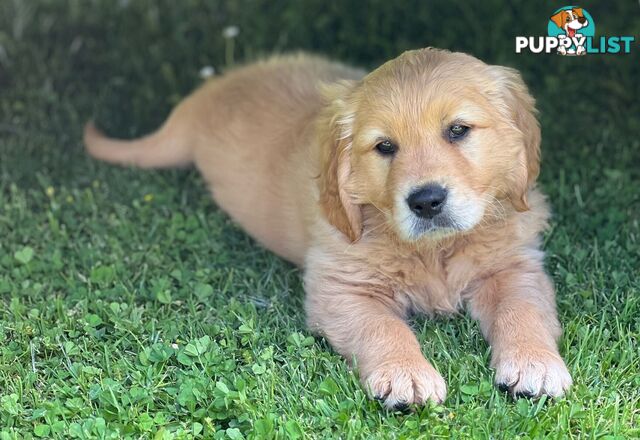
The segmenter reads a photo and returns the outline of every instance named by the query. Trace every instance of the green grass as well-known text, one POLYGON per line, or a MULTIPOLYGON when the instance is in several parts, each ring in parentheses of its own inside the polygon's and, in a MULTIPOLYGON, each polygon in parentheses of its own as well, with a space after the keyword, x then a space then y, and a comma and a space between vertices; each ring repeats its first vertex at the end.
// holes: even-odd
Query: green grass
MULTIPOLYGON (((632 55, 561 58, 554 55, 515 55, 513 36, 543 34, 552 8, 533 2, 481 2, 371 1, 366 15, 360 2, 310 0, 303 2, 166 0, 110 1, 4 0, 0 2, 0 440, 28 438, 420 438, 631 438, 640 436, 640 170, 640 64, 637 44, 632 55), (222 72, 231 56, 220 33, 228 25, 240 26, 233 56, 237 63, 269 52, 303 48, 370 67, 409 48, 430 45, 469 52, 486 60, 519 68, 540 102, 544 157, 541 184, 555 209, 552 227, 545 237, 548 269, 557 284, 559 312, 565 331, 560 347, 576 384, 566 398, 552 402, 513 401, 493 388, 488 349, 475 323, 466 317, 413 323, 426 354, 447 380, 450 394, 444 406, 419 409, 413 414, 386 413, 377 402, 369 401, 342 359, 305 329, 302 308, 303 291, 298 270, 259 247, 215 207, 195 171, 145 171, 115 168, 90 160, 81 152, 81 125, 92 116, 113 135, 136 136, 156 126, 178 100, 199 83, 198 71, 208 64, 222 72)), ((640 15, 635 2, 583 6, 595 17, 598 34, 624 35, 640 29, 640 15)))

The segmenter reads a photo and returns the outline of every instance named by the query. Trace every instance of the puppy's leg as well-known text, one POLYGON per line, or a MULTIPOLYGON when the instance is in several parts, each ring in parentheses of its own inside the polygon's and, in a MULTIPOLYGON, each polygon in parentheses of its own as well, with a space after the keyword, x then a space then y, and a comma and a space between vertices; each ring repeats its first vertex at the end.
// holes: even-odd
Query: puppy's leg
POLYGON ((572 384, 572 379, 558 351, 557 340, 561 334, 561 328, 556 315, 554 290, 552 283, 539 263, 524 263, 516 268, 500 272, 485 280, 478 290, 472 294, 468 302, 472 316, 479 320, 482 331, 491 346, 492 352, 491 366, 496 369, 495 382, 500 389, 509 391, 516 396, 537 397, 544 394, 553 397, 562 395, 572 384))
POLYGON ((380 286, 341 283, 334 279, 320 279, 307 272, 305 280, 307 294, 306 305, 308 324, 312 329, 326 337, 333 347, 349 361, 355 359, 363 385, 372 396, 383 401, 386 407, 401 409, 412 403, 422 404, 429 400, 442 403, 446 396, 446 385, 442 377, 422 355, 418 341, 401 316, 402 312, 391 296, 382 292, 380 286))

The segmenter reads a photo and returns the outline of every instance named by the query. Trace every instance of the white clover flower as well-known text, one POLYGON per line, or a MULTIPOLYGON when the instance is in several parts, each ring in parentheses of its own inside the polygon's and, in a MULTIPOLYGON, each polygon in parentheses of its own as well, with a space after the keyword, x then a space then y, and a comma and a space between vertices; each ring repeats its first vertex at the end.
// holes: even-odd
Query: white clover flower
POLYGON ((225 39, 231 39, 237 37, 239 33, 239 28, 236 26, 229 26, 225 28, 224 27, 222 34, 225 39))
POLYGON ((199 72, 199 76, 204 79, 208 78, 215 75, 215 68, 212 66, 205 66, 201 68, 199 72))

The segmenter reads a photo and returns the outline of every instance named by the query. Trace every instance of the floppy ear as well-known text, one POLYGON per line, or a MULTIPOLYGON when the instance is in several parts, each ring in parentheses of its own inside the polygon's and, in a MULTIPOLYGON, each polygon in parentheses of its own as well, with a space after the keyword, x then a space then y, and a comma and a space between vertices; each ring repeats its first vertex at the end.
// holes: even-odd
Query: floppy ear
POLYGON ((539 174, 540 168, 540 151, 541 133, 540 126, 536 118, 537 112, 534 99, 530 94, 519 72, 514 69, 500 66, 491 66, 498 75, 499 86, 502 90, 503 99, 507 106, 508 116, 520 133, 520 140, 522 147, 519 154, 517 167, 513 177, 512 187, 510 191, 509 198, 516 211, 525 211, 529 209, 527 198, 527 192, 534 184, 539 174))
POLYGON ((349 95, 356 82, 346 81, 324 87, 323 94, 329 103, 320 116, 317 131, 322 152, 321 157, 321 170, 319 178, 320 195, 319 200, 323 212, 330 223, 348 237, 351 242, 355 242, 360 238, 362 231, 362 216, 361 207, 354 202, 350 193, 351 161, 351 148, 354 111, 349 108, 349 95))
POLYGON ((563 29, 564 22, 565 12, 566 11, 562 10, 550 17, 550 20, 554 22, 559 28, 563 29))
POLYGON ((583 8, 577 7, 579 8, 573 8, 573 10, 576 14, 579 17, 583 17, 583 8))

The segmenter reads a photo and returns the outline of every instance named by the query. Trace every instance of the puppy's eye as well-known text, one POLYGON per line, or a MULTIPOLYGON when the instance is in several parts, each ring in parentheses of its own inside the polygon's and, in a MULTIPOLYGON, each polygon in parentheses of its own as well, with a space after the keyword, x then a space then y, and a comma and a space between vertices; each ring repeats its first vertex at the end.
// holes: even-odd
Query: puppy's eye
POLYGON ((469 131, 470 127, 464 125, 458 124, 453 124, 448 129, 447 136, 451 142, 462 139, 469 131))
POLYGON ((398 148, 395 144, 388 140, 386 140, 379 142, 375 147, 375 149, 382 155, 386 156, 390 156, 394 155, 397 151, 398 148))

